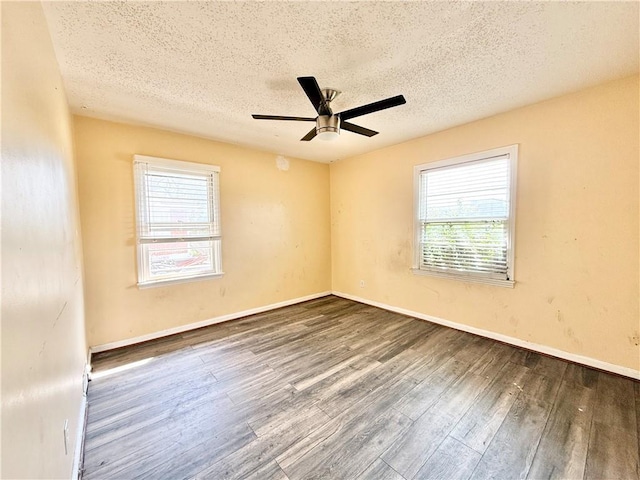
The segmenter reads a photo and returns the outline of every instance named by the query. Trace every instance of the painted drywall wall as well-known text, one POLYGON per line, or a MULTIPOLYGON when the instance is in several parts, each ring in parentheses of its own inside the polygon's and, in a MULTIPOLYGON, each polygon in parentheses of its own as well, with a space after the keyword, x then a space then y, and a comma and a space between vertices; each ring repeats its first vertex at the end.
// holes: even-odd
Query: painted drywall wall
POLYGON ((75 442, 78 434, 83 396, 82 381, 87 349, 85 341, 81 247, 73 153, 72 122, 58 68, 40 2, 2 2, 2 11, 2 293, 1 322, 2 368, 1 391, 2 417, 1 478, 69 478, 72 474, 75 442), (69 421, 68 450, 65 455, 63 428, 65 420, 69 421))
POLYGON ((378 151, 331 164, 332 290, 561 350, 640 371, 639 262, 639 118, 638 80, 636 76, 520 109, 378 151), (413 166, 511 144, 519 144, 517 195, 515 285, 513 289, 412 274, 413 249, 413 166))
POLYGON ((85 256, 87 333, 89 344, 95 346, 121 341, 217 317, 330 290, 330 250, 329 165, 288 158, 288 170, 278 166, 277 155, 150 128, 133 126, 77 116, 75 122, 80 204, 85 256), (134 154, 139 154, 221 166, 220 185, 223 277, 187 283, 141 289, 137 287, 134 217, 134 191, 132 164, 134 154))

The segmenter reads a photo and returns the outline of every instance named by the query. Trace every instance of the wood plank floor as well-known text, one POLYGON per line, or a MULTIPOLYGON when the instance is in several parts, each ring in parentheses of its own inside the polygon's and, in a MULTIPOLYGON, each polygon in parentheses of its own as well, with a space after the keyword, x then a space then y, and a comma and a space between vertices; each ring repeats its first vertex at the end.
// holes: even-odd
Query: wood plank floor
POLYGON ((336 297, 332 296, 94 356, 85 447, 84 479, 316 479, 549 479, 637 479, 639 470, 640 383, 506 345, 497 342, 336 297))

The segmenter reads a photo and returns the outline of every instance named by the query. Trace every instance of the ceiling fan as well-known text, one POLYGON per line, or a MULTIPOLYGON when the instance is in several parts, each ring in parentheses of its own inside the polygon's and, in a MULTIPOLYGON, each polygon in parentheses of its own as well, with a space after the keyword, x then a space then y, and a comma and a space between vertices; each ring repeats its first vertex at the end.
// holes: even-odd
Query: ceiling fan
POLYGON ((320 89, 315 77, 314 76, 296 78, 318 114, 316 118, 308 117, 278 116, 252 114, 253 119, 272 120, 307 121, 315 122, 316 126, 303 137, 300 141, 309 141, 318 135, 322 139, 333 139, 338 137, 341 129, 369 137, 375 136, 378 132, 354 124, 347 121, 353 118, 385 109, 401 105, 406 103, 405 98, 401 95, 396 96, 354 108, 338 113, 333 113, 330 104, 341 92, 330 88, 320 89))

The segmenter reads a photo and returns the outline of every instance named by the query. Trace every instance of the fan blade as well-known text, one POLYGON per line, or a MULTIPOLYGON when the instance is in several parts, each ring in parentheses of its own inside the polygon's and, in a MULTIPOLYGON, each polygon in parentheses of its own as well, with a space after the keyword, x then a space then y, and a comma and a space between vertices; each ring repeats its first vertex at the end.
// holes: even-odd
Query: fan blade
POLYGON ((251 116, 255 119, 272 120, 279 120, 302 121, 314 121, 315 123, 316 118, 304 117, 283 116, 265 115, 254 114, 251 116))
POLYGON ((309 141, 313 139, 316 135, 316 129, 315 127, 305 135, 301 140, 302 141, 309 141))
POLYGON ((327 108, 325 100, 315 77, 310 77, 298 77, 297 80, 303 89, 319 115, 329 115, 332 113, 327 108))
POLYGON ((402 94, 394 97, 389 98, 345 111, 338 114, 342 120, 346 120, 385 109, 401 105, 406 103, 406 101, 402 94))
POLYGON ((354 124, 342 120, 341 125, 341 129, 346 130, 369 137, 371 137, 380 133, 354 124))

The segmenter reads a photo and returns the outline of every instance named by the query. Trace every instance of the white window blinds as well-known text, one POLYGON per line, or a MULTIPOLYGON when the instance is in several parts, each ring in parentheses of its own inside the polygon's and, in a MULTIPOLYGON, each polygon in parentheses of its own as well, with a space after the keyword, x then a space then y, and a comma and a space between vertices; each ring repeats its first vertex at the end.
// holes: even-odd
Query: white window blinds
POLYGON ((134 165, 137 212, 138 276, 140 285, 170 280, 185 279, 221 273, 219 202, 219 167, 182 162, 151 157, 135 156, 134 165))
POLYGON ((492 150, 490 157, 474 156, 479 158, 457 162, 453 160, 423 165, 418 174, 418 269, 455 275, 512 281, 512 211, 511 206, 513 153, 497 155, 492 150))

